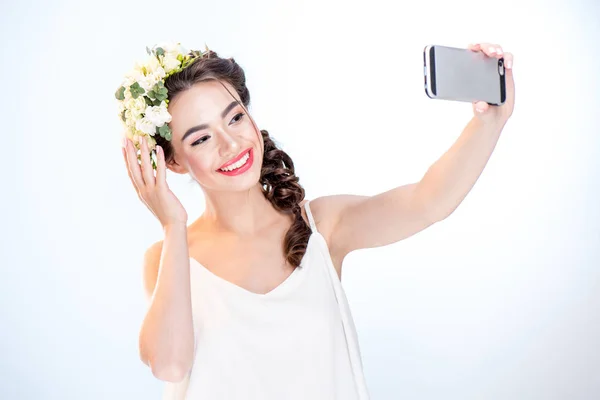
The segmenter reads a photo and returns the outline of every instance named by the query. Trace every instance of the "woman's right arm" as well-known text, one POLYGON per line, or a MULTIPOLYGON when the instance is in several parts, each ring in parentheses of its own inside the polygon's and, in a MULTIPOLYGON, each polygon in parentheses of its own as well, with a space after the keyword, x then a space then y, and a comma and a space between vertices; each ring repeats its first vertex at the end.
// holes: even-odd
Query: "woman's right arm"
POLYGON ((193 362, 195 340, 191 304, 190 275, 190 264, 187 240, 187 228, 185 224, 174 224, 164 226, 165 238, 163 242, 157 242, 148 249, 144 257, 144 288, 149 301, 149 307, 142 324, 139 337, 139 350, 141 360, 150 367, 154 376, 163 381, 180 382, 188 374, 193 362))
POLYGON ((129 139, 124 138, 123 155, 128 174, 139 198, 160 222, 165 234, 165 239, 149 248, 144 257, 144 284, 150 305, 143 321, 139 336, 139 350, 142 361, 150 367, 154 376, 165 381, 181 381, 190 370, 193 360, 195 343, 191 305, 189 251, 187 241, 187 213, 179 200, 170 189, 166 181, 166 166, 163 149, 156 145, 156 176, 151 163, 148 143, 144 135, 138 143, 139 147, 141 163, 138 162, 137 149, 129 139))

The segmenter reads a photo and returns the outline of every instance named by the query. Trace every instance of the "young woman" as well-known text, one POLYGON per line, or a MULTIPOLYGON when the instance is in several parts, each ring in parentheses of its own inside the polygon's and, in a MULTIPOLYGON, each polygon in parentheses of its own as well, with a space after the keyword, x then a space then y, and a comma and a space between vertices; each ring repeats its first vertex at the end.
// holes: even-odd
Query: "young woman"
POLYGON ((402 186, 375 196, 334 195, 307 201, 290 157, 276 146, 266 130, 259 130, 247 109, 250 99, 243 70, 232 58, 222 59, 213 51, 184 53, 178 45, 149 49, 150 61, 129 74, 117 94, 127 131, 123 151, 127 171, 140 198, 161 223, 165 239, 150 246, 145 255, 143 279, 150 304, 139 335, 140 357, 158 379, 166 381, 165 399, 368 399, 355 328, 340 281, 344 257, 353 250, 388 245, 410 236, 449 216, 470 190, 483 169, 513 108, 514 94, 511 65, 512 57, 495 44, 470 45, 472 51, 483 51, 489 56, 504 56, 506 63, 507 100, 501 107, 490 107, 484 102, 473 103, 475 115, 454 145, 431 167, 419 182, 402 186), (168 186, 165 177, 166 168, 178 174, 189 174, 201 187, 206 200, 205 212, 188 226, 188 214, 168 186))

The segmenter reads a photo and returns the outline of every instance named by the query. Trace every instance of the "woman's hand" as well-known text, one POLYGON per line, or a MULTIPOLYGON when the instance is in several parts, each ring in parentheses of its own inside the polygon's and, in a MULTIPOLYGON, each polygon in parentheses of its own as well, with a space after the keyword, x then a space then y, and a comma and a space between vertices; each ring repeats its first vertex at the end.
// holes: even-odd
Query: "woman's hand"
POLYGON ((470 44, 467 48, 473 51, 481 51, 485 54, 490 57, 500 58, 504 57, 504 65, 506 89, 506 100, 501 106, 490 106, 487 102, 479 101, 473 103, 473 109, 476 117, 487 123, 489 122, 504 125, 512 114, 514 107, 514 99, 515 97, 512 64, 513 64, 513 57, 512 53, 504 52, 500 45, 487 43, 480 43, 476 44, 470 44))
POLYGON ((154 171, 151 164, 150 156, 146 139, 143 136, 140 144, 141 152, 141 167, 138 161, 136 149, 134 145, 129 139, 125 138, 125 146, 123 149, 123 154, 129 176, 139 197, 142 201, 161 223, 163 227, 174 224, 182 224, 186 227, 188 217, 185 209, 181 203, 169 188, 166 182, 166 167, 163 150, 157 145, 157 160, 156 178, 154 175, 154 171))

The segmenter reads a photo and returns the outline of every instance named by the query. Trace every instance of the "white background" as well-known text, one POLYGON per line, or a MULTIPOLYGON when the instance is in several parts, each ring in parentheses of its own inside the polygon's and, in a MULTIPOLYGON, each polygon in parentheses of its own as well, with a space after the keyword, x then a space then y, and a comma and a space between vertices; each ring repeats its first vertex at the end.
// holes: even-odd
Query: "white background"
MULTIPOLYGON (((0 7, 2 152, 3 174, 0 300, 0 399, 160 399, 162 384, 138 358, 137 336, 146 308, 141 279, 141 260, 146 247, 163 237, 160 224, 138 199, 126 173, 119 145, 121 129, 114 94, 124 73, 145 55, 145 45, 175 39, 190 48, 204 48, 205 43, 223 57, 234 57, 246 70, 253 114, 261 130, 266 128, 290 155, 309 199, 336 193, 372 195, 418 180, 458 137, 473 113, 469 104, 428 99, 423 90, 422 49, 429 43, 465 48, 469 42, 495 42, 515 55, 516 107, 483 174, 461 206, 449 218, 404 241, 389 246, 353 252, 345 259, 343 280, 357 326, 367 381, 373 399, 600 399, 600 187, 599 66, 600 6, 596 1, 416 1, 400 3, 378 0, 359 2, 195 1, 191 2, 121 1, 3 2, 0 7)), ((194 220, 204 208, 201 191, 188 177, 168 175, 169 183, 194 220)))

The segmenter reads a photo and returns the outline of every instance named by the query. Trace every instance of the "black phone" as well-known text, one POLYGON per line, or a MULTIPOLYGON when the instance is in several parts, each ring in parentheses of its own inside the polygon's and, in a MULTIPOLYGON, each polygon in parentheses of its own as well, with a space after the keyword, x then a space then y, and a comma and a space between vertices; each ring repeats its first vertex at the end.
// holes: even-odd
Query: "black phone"
POLYGON ((436 45, 427 45, 423 52, 425 91, 428 97, 436 99, 450 100, 468 102, 484 101, 491 105, 502 105, 506 99, 506 92, 504 58, 497 58, 488 56, 480 51, 436 45))

